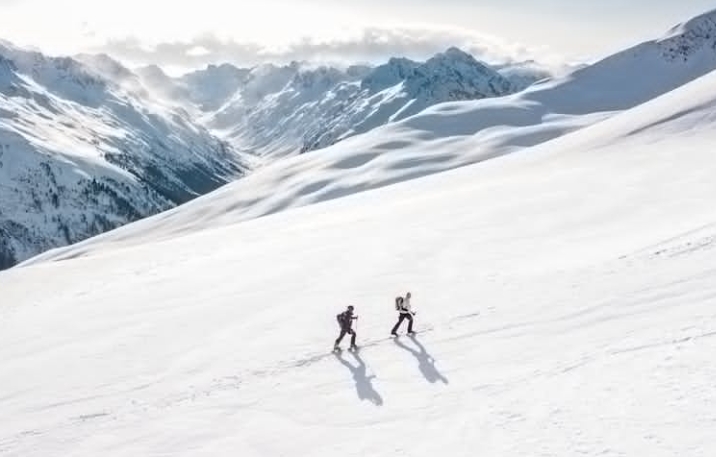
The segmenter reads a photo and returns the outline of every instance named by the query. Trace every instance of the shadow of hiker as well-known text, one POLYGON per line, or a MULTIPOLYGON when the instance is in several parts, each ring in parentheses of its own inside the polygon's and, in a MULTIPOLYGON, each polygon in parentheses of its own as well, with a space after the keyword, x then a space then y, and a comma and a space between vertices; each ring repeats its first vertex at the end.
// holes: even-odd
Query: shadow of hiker
POLYGON ((357 353, 353 352, 351 353, 358 363, 359 365, 355 366, 344 359, 341 352, 334 353, 334 354, 338 361, 343 365, 350 370, 354 380, 357 393, 360 400, 367 400, 378 406, 383 406, 383 400, 381 396, 374 388, 371 380, 377 376, 373 375, 367 376, 367 366, 357 353))
POLYGON ((420 372, 428 382, 433 383, 440 381, 445 384, 449 383, 448 379, 438 371, 438 370, 435 366, 435 359, 427 352, 425 348, 417 339, 415 335, 409 335, 410 338, 419 350, 414 349, 404 344, 397 338, 394 339, 395 344, 401 348, 411 353, 418 360, 420 372))

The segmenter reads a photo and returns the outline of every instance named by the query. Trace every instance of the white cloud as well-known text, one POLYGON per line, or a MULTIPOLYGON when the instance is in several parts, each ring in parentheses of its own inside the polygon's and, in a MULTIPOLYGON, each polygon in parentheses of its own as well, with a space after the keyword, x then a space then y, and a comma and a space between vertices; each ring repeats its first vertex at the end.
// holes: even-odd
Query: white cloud
POLYGON ((284 63, 291 61, 313 61, 350 63, 383 61, 392 56, 401 56, 418 59, 426 58, 451 46, 456 46, 490 63, 502 63, 535 59, 546 64, 559 64, 561 59, 544 49, 532 49, 493 37, 455 28, 406 27, 398 28, 374 28, 361 29, 352 33, 344 33, 342 38, 322 39, 305 37, 294 41, 277 45, 270 45, 227 38, 220 38, 213 34, 205 34, 190 40, 166 41, 150 46, 135 38, 111 40, 93 50, 107 53, 132 65, 155 64, 170 67, 197 68, 213 63, 229 62, 241 66, 250 66, 265 62, 284 63))
POLYGON ((546 44, 573 57, 594 59, 658 35, 679 20, 683 20, 707 7, 712 0, 691 0, 686 2, 633 0, 627 6, 615 0, 595 3, 554 0, 543 2, 486 0, 478 2, 461 0, 412 0, 357 0, 349 2, 332 0, 242 0, 234 3, 221 0, 187 0, 176 2, 137 0, 107 1, 87 0, 0 0, 0 37, 22 46, 32 46, 54 55, 101 50, 139 62, 192 67, 222 60, 248 65, 268 60, 277 61, 324 58, 333 60, 380 59, 399 54, 419 58, 453 45, 472 51, 477 57, 520 60, 526 58, 552 61, 560 60, 544 49, 525 48, 480 33, 488 32, 526 43, 546 44), (659 8, 648 7, 656 2, 659 8))
POLYGON ((194 46, 186 51, 187 56, 203 56, 208 55, 211 53, 208 49, 203 46, 194 46))

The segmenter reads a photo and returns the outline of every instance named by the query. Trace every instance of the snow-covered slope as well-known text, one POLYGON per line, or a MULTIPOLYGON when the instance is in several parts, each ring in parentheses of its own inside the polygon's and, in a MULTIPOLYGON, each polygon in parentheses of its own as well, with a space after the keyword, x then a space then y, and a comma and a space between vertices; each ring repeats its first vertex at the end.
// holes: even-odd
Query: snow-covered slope
POLYGON ((529 99, 546 104, 556 112, 580 115, 586 111, 610 111, 627 109, 682 85, 715 69, 716 65, 716 9, 675 27, 659 39, 645 42, 575 72, 568 79, 545 83, 532 91, 529 99))
MULTIPOLYGON (((654 101, 548 143, 475 165, 223 227, 204 217, 226 198, 239 204, 243 196, 224 189, 175 211, 174 225, 185 228, 184 236, 165 238, 164 217, 154 217, 114 233, 146 234, 148 243, 132 246, 112 245, 110 233, 101 242, 81 244, 53 258, 0 273, 3 303, 0 307, 0 451, 9 456, 62 455, 243 455, 365 456, 584 455, 712 456, 716 450, 716 398, 713 354, 716 349, 716 187, 713 143, 716 139, 716 74, 712 73, 654 101), (360 354, 331 354, 336 314, 348 304, 357 306, 360 354), (412 290, 418 336, 391 341, 386 336, 394 321, 393 297, 412 290)), ((365 151, 354 149, 353 161, 360 162, 365 151)))
POLYGON ((454 100, 467 100, 498 96, 517 91, 516 87, 496 71, 456 48, 451 48, 423 63, 403 58, 393 58, 386 64, 376 67, 350 67, 344 70, 328 67, 307 68, 297 63, 281 67, 266 65, 251 70, 233 97, 207 119, 207 126, 220 132, 242 149, 251 151, 260 156, 283 156, 320 148, 350 136, 368 131, 378 126, 405 118, 437 103, 454 100))
POLYGON ((50 248, 74 242, 169 208, 214 189, 240 175, 243 169, 238 157, 229 146, 195 123, 185 111, 166 107, 153 100, 136 75, 106 56, 79 56, 75 58, 52 58, 3 44, 0 51, 0 269, 50 248))

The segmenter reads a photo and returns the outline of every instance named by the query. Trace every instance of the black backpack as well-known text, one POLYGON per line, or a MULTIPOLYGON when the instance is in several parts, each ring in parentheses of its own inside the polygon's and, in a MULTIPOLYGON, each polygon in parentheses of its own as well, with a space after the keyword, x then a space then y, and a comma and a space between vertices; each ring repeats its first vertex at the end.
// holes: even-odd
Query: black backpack
POLYGON ((398 298, 397 296, 395 300, 396 310, 400 311, 402 307, 404 299, 402 299, 404 298, 399 296, 398 298))
POLYGON ((336 315, 338 316, 336 316, 338 322, 341 327, 345 327, 350 325, 351 320, 349 316, 347 311, 345 311, 336 315))

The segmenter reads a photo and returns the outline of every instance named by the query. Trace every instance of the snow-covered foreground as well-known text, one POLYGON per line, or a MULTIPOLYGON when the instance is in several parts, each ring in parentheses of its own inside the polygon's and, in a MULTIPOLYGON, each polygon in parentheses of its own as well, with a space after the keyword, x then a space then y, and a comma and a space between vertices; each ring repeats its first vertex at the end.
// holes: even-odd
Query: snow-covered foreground
MULTIPOLYGON (((150 224, 162 224, 162 216, 139 222, 144 243, 113 243, 111 234, 0 274, 0 453, 7 455, 125 455, 362 456, 587 455, 712 456, 716 451, 716 364, 716 205, 714 134, 716 74, 711 74, 661 98, 549 143, 467 167, 231 225, 202 218, 202 206, 192 202, 173 235, 150 224), (335 315, 349 303, 357 306, 360 353, 335 356, 329 350, 337 333, 335 315), (394 321, 393 297, 408 290, 412 291, 418 327, 429 331, 394 341, 386 337, 394 321)), ((211 213, 212 196, 200 200, 211 213)))

